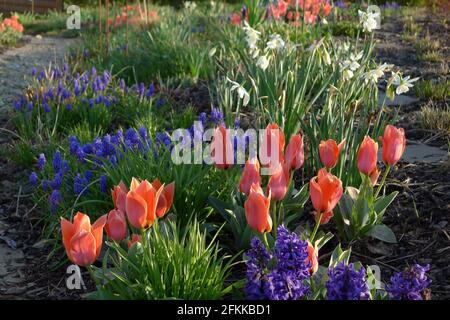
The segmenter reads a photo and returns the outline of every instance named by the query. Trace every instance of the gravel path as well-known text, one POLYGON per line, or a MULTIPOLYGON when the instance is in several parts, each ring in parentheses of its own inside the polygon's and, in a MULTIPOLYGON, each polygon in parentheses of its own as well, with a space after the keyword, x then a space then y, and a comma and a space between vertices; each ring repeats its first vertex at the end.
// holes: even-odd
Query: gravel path
MULTIPOLYGON (((0 154, 0 299, 7 299, 23 297, 25 292, 32 292, 35 287, 35 283, 26 283, 25 278, 30 271, 27 266, 33 257, 27 252, 31 244, 25 243, 25 239, 32 240, 29 224, 26 217, 33 205, 27 193, 27 171, 4 158, 0 154), (28 229, 29 235, 24 235, 26 229, 28 229), (29 228, 22 228, 26 224, 29 228)), ((25 79, 34 66, 39 70, 52 64, 60 64, 63 59, 67 48, 75 43, 76 39, 50 38, 24 37, 25 44, 20 47, 11 49, 0 54, 0 127, 8 127, 9 114, 14 99, 21 94, 26 85, 25 79)), ((5 150, 10 138, 6 133, 0 131, 0 151, 5 150)))

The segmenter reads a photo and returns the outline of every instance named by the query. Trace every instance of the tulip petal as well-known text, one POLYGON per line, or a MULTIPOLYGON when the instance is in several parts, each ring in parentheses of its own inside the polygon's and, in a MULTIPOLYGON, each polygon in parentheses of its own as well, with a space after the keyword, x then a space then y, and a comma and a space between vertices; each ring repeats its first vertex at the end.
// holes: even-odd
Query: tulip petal
POLYGON ((98 256, 100 252, 102 244, 103 234, 103 229, 106 223, 107 219, 107 215, 104 215, 97 219, 97 220, 92 226, 92 231, 91 231, 96 241, 96 255, 98 256))
POLYGON ((147 227, 147 202, 137 193, 133 191, 129 191, 127 195, 126 204, 126 213, 129 221, 131 225, 139 229, 147 227))
POLYGON ((95 262, 97 257, 96 250, 96 242, 95 238, 92 233, 88 232, 84 230, 80 230, 71 240, 70 247, 70 251, 72 259, 72 262, 80 266, 86 266, 90 265, 95 262))

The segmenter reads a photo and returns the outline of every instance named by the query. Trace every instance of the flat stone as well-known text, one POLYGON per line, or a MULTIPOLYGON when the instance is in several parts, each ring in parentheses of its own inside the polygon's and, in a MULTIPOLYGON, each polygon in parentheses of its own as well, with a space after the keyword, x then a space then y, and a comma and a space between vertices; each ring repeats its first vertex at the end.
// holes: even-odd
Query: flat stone
POLYGON ((400 106, 402 107, 411 105, 419 101, 419 99, 403 94, 401 95, 395 95, 395 97, 393 101, 386 97, 385 92, 384 92, 380 90, 378 94, 378 104, 380 107, 383 103, 387 106, 400 106))
MULTIPOLYGON (((410 163, 425 162, 435 162, 446 161, 449 157, 448 151, 436 147, 430 146, 421 142, 415 141, 408 141, 402 160, 410 163)), ((379 150, 379 159, 381 162, 382 147, 379 150)))

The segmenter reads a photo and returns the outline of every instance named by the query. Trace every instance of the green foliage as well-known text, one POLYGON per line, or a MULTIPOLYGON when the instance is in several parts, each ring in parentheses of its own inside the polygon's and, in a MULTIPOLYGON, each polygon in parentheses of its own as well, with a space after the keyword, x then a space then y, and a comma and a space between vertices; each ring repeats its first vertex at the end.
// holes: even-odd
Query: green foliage
POLYGON ((427 80, 421 80, 423 81, 418 81, 414 88, 415 93, 419 98, 424 99, 429 99, 437 101, 446 99, 450 97, 450 80, 441 81, 427 80))
POLYGON ((190 300, 221 299, 231 290, 233 286, 226 286, 225 282, 229 276, 232 260, 228 256, 222 257, 214 237, 207 245, 206 234, 200 231, 200 225, 194 220, 185 228, 185 232, 180 233, 174 223, 158 223, 145 232, 140 243, 136 243, 128 250, 116 243, 110 243, 110 248, 103 262, 103 270, 98 269, 94 276, 101 282, 92 298, 100 299, 186 299, 190 300))

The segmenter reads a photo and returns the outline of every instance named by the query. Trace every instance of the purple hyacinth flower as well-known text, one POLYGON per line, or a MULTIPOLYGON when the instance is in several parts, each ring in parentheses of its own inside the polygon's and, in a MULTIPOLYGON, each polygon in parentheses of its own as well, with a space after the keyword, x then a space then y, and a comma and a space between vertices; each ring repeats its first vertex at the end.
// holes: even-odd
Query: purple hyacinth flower
POLYGON ((424 292, 428 287, 431 282, 427 277, 426 272, 430 270, 430 265, 422 266, 417 264, 406 269, 402 272, 395 273, 390 280, 390 284, 386 286, 386 290, 392 300, 423 300, 424 292))
POLYGON ((366 281, 366 270, 362 267, 357 271, 352 263, 348 264, 341 262, 334 268, 329 268, 328 275, 329 278, 325 285, 327 289, 327 295, 326 293, 327 300, 366 300, 370 299, 369 287, 366 281))

